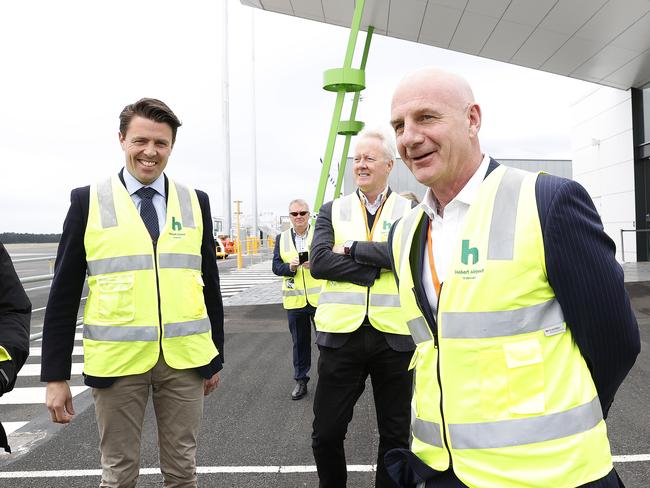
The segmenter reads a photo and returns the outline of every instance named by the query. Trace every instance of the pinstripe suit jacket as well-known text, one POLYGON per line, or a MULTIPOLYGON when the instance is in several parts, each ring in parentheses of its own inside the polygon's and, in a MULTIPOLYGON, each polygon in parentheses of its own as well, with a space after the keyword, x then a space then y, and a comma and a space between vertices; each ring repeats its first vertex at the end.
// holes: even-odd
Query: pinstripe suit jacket
MULTIPOLYGON (((586 190, 575 181, 546 174, 538 176, 535 189, 537 204, 542 230, 548 279, 562 308, 567 325, 590 370, 606 417, 617 390, 633 365, 640 350, 639 329, 624 284, 623 270, 615 260, 615 244, 604 231, 601 220, 586 190)), ((428 224, 426 213, 416 232, 410 254, 412 270, 423 270, 428 224)), ((435 325, 436 321, 419 276, 414 276, 415 289, 428 322, 435 325)), ((613 470, 606 478, 583 485, 590 488, 610 488, 622 486, 613 470)), ((457 488, 465 486, 451 473, 446 473, 436 482, 425 486, 457 488)), ((487 175, 499 165, 495 160, 491 160, 487 175)), ((387 249, 391 249, 392 231, 387 249)))

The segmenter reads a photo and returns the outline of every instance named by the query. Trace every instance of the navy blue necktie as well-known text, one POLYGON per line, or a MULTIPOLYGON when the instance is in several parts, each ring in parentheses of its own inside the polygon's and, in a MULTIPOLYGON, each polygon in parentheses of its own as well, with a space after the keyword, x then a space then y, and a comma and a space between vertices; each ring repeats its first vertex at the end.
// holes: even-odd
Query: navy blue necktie
POLYGON ((153 188, 145 187, 141 187, 136 193, 141 199, 140 215, 145 225, 151 236, 153 242, 156 242, 159 236, 159 223, 157 214, 152 199, 157 192, 153 188))

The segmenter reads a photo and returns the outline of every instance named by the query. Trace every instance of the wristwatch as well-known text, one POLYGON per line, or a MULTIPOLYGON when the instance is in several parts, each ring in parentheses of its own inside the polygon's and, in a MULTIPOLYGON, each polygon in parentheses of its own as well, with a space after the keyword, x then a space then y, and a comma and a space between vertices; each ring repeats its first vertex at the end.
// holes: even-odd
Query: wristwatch
POLYGON ((350 255, 352 246, 354 243, 354 241, 352 240, 348 240, 343 244, 344 252, 345 255, 350 255))

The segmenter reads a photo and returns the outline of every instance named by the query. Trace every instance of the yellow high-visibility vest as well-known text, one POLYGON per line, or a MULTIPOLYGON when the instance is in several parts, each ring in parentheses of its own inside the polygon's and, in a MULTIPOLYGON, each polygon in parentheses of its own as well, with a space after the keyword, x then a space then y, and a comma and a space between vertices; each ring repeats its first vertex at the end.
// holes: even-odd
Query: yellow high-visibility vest
POLYGON ((196 192, 170 180, 166 223, 157 242, 155 253, 151 238, 130 196, 118 177, 114 176, 91 187, 88 219, 84 239, 87 263, 89 293, 84 313, 83 343, 84 347, 84 373, 100 377, 116 377, 146 372, 156 364, 161 348, 166 363, 177 370, 207 365, 218 353, 211 338, 211 326, 205 306, 201 270, 202 215, 196 192))
POLYGON ((423 208, 417 207, 397 224, 393 237, 392 248, 398 275, 403 311, 417 347, 411 365, 415 370, 415 385, 412 406, 412 451, 429 466, 442 472, 452 466, 458 478, 470 488, 498 487, 503 488, 573 488, 606 476, 613 466, 605 424, 593 379, 564 319, 563 312, 546 277, 544 247, 535 194, 536 174, 499 166, 483 181, 476 199, 468 211, 464 227, 454 248, 453 259, 441 292, 437 317, 437 335, 433 334, 417 303, 413 289, 414 278, 421 279, 422 269, 411 269, 409 256, 420 251, 413 248, 413 237, 424 216, 423 208))
MULTIPOLYGON (((409 331, 402 315, 397 287, 391 270, 382 269, 379 277, 370 288, 347 282, 327 280, 323 285, 315 318, 317 331, 336 333, 345 333, 355 331, 362 323, 367 313, 372 326, 381 331, 395 334, 408 335, 409 331)), ((410 201, 392 191, 376 216, 372 232, 368 230, 366 219, 366 209, 355 192, 332 202, 332 223, 334 231, 335 244, 342 244, 349 240, 386 242, 392 224, 410 210, 410 201)))
MULTIPOLYGON (((291 277, 287 276, 283 276, 282 292, 283 300, 283 305, 285 309, 296 309, 305 307, 308 304, 314 307, 318 305, 319 296, 323 282, 312 277, 310 271, 302 266, 298 266, 295 276, 291 277)), ((291 236, 291 229, 288 229, 281 234, 279 246, 280 246, 280 256, 284 263, 289 263, 293 259, 299 255, 291 236)), ((310 251, 313 237, 313 227, 310 227, 307 238, 307 251, 310 251)))

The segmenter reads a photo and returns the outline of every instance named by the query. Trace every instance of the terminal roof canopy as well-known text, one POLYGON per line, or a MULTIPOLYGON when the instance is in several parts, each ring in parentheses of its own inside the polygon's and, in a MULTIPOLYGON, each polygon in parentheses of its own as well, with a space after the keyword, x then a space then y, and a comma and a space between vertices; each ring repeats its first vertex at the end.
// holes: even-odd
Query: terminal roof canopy
MULTIPOLYGON (((623 89, 647 87, 650 83, 650 0, 366 0, 362 24, 364 30, 370 25, 374 26, 375 33, 470 54, 623 89)), ((355 0, 241 0, 242 4, 265 10, 350 28, 355 0)))

